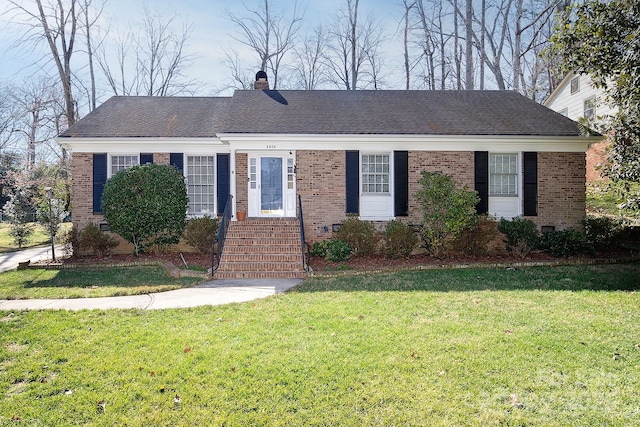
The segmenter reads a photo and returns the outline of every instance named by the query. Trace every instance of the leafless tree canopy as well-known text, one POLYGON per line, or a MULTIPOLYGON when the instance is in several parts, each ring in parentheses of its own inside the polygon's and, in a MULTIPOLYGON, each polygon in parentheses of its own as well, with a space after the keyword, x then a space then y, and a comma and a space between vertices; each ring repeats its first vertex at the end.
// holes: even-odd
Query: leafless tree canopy
POLYGON ((158 96, 185 95, 192 94, 195 89, 195 81, 187 79, 185 71, 194 58, 187 53, 185 48, 192 33, 192 25, 184 23, 180 26, 175 16, 168 19, 147 9, 140 26, 141 32, 130 31, 125 34, 116 34, 114 42, 115 52, 110 50, 103 44, 97 56, 97 61, 114 95, 135 95, 158 96))
MULTIPOLYGON (((238 30, 231 37, 249 50, 256 60, 254 72, 258 70, 268 71, 271 89, 278 89, 280 73, 286 55, 294 48, 304 13, 298 9, 297 1, 293 2, 290 16, 286 16, 284 12, 274 10, 270 0, 263 0, 260 7, 255 9, 247 8, 243 15, 237 15, 227 11, 228 19, 235 24, 238 30)), ((232 78, 235 83, 242 82, 246 74, 239 62, 237 52, 228 51, 227 56, 232 74, 232 78)), ((240 83, 241 88, 249 83, 240 83)))

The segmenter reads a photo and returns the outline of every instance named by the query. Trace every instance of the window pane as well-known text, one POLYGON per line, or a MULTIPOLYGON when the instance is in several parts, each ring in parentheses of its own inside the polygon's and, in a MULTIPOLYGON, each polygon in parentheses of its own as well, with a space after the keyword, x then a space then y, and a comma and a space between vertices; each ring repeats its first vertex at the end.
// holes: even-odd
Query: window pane
POLYGON ((372 193, 382 193, 389 192, 390 172, 390 156, 387 154, 363 154, 362 157, 361 169, 362 173, 361 178, 363 192, 372 193))
POLYGON ((203 214, 215 212, 215 176, 214 174, 215 156, 187 156, 187 181, 189 184, 187 190, 189 201, 189 206, 188 210, 189 214, 203 214))
POLYGON ((518 156, 515 152, 508 154, 491 154, 489 164, 489 191, 491 195, 514 196, 518 194, 518 156))

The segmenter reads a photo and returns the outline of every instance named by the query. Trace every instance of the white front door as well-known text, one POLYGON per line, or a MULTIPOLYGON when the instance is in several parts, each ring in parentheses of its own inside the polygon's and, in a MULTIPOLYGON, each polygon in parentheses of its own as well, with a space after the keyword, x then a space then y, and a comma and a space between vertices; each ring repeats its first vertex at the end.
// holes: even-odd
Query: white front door
POLYGON ((269 152, 267 153, 250 153, 248 169, 249 176, 248 201, 248 216, 253 217, 296 217, 295 164, 295 154, 288 152, 269 152))

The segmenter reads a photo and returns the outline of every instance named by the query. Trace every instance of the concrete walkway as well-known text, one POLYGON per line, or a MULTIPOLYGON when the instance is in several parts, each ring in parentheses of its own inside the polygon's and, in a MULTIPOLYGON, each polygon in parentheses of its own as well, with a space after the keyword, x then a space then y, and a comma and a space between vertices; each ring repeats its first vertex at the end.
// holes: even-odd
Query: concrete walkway
POLYGON ((224 279, 211 281, 194 287, 144 295, 94 298, 60 299, 0 300, 0 311, 12 311, 54 309, 72 310, 95 309, 141 309, 146 310, 155 309, 184 308, 211 305, 219 305, 249 301, 284 292, 298 285, 303 279, 224 279))
MULTIPOLYGON (((0 272, 2 272, 17 268, 19 263, 29 261, 34 262, 47 260, 51 260, 51 247, 49 244, 48 246, 44 246, 26 249, 18 251, 4 253, 0 254, 0 272)), ((56 257, 60 257, 64 256, 64 248, 60 244, 55 246, 56 257)))

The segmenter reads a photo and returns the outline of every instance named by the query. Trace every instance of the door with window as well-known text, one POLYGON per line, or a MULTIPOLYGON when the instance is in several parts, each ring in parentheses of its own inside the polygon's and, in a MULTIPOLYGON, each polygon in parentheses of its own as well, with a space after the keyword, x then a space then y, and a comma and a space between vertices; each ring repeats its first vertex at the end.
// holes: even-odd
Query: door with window
POLYGON ((250 153, 248 159, 248 197, 248 215, 252 217, 296 217, 295 178, 295 154, 291 152, 270 152, 268 153, 250 153))

